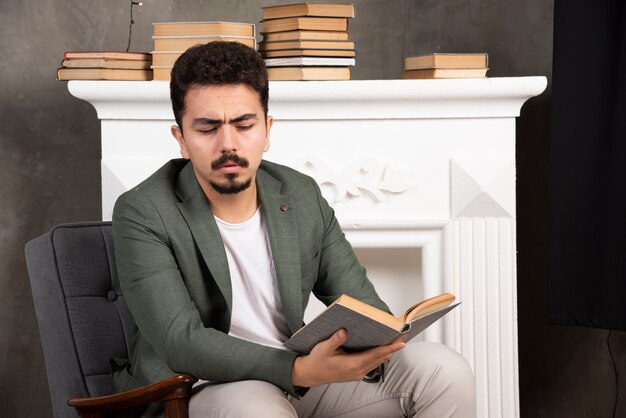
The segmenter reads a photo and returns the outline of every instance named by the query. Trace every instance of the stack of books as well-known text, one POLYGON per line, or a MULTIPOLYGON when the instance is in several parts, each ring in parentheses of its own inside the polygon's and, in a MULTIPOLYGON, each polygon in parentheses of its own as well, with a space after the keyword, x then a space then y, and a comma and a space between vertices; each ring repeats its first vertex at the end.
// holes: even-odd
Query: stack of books
POLYGON ((150 70, 151 60, 150 53, 136 52, 108 51, 66 51, 61 66, 57 71, 57 80, 152 80, 152 71, 150 70))
POLYGON ((153 33, 154 49, 152 53, 154 80, 170 80, 171 70, 175 62, 182 53, 194 45, 217 41, 235 41, 256 49, 255 30, 255 24, 231 22, 163 22, 161 23, 153 23, 153 33))
POLYGON ((353 4, 321 3, 299 3, 286 5, 264 7, 260 31, 263 36, 263 41, 259 43, 259 50, 266 63, 269 80, 350 80, 350 67, 355 65, 355 42, 349 39, 348 26, 348 19, 354 17, 355 13, 353 4))
POLYGON ((405 57, 404 64, 403 79, 430 79, 453 78, 485 78, 488 68, 488 53, 434 53, 425 55, 405 57))

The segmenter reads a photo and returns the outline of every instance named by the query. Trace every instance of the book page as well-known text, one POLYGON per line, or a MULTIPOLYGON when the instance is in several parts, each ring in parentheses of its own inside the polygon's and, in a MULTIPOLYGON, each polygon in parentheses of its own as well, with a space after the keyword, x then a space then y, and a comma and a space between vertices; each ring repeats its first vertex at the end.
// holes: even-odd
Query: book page
POLYGON ((415 304, 408 309, 401 318, 406 323, 413 321, 418 318, 425 316, 431 313, 442 309, 450 304, 455 300, 455 296, 449 293, 445 293, 440 295, 429 298, 415 304))
POLYGON ((461 303, 457 303, 446 308, 438 311, 425 316, 423 316, 409 323, 410 326, 408 330, 403 333, 407 336, 406 342, 410 340, 419 334, 450 311, 461 303))
POLYGON ((381 310, 377 308, 343 293, 333 304, 339 304, 344 306, 381 323, 389 327, 401 331, 405 323, 404 319, 398 318, 387 312, 381 310))

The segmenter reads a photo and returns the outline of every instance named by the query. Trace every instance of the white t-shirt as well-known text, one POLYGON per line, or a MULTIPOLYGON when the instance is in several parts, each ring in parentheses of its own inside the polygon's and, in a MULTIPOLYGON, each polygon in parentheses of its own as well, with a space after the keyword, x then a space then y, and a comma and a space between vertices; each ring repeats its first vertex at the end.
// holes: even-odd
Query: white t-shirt
POLYGON ((232 224, 215 217, 225 248, 229 267, 232 286, 232 315, 229 335, 260 344, 284 349, 283 344, 288 338, 289 332, 281 307, 281 302, 267 230, 260 207, 251 218, 242 223, 232 224))

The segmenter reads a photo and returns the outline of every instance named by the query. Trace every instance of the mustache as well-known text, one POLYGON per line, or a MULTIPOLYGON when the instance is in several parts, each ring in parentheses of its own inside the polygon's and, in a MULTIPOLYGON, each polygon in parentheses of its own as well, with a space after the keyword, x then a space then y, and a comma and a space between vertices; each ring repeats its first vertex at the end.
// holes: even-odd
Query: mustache
POLYGON ((248 167, 249 163, 248 160, 235 154, 231 153, 225 153, 219 158, 211 163, 211 168, 215 170, 219 169, 227 163, 230 162, 234 163, 244 168, 248 167))

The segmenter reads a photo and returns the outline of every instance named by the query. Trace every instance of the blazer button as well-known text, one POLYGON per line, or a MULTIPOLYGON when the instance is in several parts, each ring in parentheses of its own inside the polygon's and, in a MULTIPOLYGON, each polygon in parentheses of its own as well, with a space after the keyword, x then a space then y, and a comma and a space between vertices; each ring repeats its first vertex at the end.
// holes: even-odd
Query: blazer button
POLYGON ((280 208, 281 211, 286 212, 288 209, 288 205, 284 204, 285 205, 281 205, 280 208))

